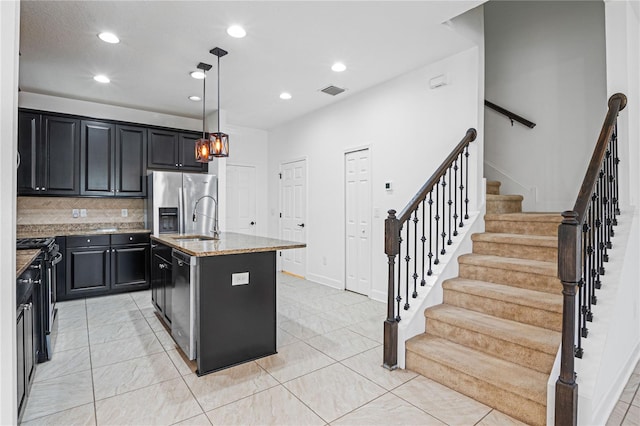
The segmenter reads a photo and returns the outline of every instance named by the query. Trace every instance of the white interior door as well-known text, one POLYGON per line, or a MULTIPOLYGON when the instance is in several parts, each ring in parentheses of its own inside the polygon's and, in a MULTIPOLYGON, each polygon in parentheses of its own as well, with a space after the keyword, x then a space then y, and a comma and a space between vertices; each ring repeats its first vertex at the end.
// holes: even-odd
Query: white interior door
POLYGON ((369 154, 369 149, 345 153, 345 165, 346 247, 345 271, 346 275, 346 289, 368 296, 371 288, 371 246, 370 242, 371 220, 371 177, 369 154))
POLYGON ((254 235, 256 234, 256 168, 252 166, 227 165, 227 186, 226 231, 254 235))
MULTIPOLYGON (((282 239, 306 243, 306 159, 293 162, 285 163, 281 164, 281 232, 280 234, 282 239)), ((306 270, 306 249, 282 250, 282 270, 299 276, 304 277, 306 270)))

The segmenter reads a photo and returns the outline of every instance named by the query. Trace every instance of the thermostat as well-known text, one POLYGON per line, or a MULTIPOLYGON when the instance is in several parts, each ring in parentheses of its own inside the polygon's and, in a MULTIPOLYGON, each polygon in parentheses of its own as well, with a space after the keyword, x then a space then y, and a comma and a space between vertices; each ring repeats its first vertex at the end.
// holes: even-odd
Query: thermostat
POLYGON ((385 190, 388 191, 392 191, 392 183, 391 181, 387 181, 386 183, 385 181, 385 190))

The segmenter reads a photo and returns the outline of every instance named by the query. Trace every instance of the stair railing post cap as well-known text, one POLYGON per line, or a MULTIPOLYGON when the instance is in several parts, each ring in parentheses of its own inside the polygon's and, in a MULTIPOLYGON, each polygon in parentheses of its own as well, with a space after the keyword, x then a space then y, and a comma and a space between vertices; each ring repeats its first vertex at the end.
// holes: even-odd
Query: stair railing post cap
POLYGON ((608 103, 608 107, 611 107, 612 102, 616 100, 616 99, 620 99, 620 106, 619 110, 621 111, 626 107, 627 103, 627 98, 625 94, 617 92, 619 93, 616 93, 610 97, 608 103))
POLYGON ((477 136, 477 132, 475 128, 470 128, 467 130, 467 134, 471 134, 469 135, 471 136, 470 141, 474 141, 475 140, 477 136))

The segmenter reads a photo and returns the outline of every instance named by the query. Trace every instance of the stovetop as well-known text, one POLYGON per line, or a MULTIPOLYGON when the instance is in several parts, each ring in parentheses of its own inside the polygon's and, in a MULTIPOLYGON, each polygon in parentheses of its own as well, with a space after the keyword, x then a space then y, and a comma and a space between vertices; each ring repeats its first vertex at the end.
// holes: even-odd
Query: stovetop
POLYGON ((51 250, 55 244, 55 238, 51 237, 45 238, 18 238, 16 241, 16 247, 18 250, 23 249, 31 249, 40 248, 42 249, 51 250))

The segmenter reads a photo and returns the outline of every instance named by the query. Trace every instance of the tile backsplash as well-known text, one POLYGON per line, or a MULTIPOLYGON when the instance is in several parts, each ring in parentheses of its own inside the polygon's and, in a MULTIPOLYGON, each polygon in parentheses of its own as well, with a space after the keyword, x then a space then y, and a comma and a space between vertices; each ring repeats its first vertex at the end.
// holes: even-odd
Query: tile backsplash
POLYGON ((135 198, 82 198, 60 197, 17 197, 17 225, 69 224, 84 225, 98 223, 128 224, 144 222, 144 200, 135 198), (86 209, 86 217, 73 217, 72 213, 73 209, 86 209), (127 209, 127 217, 122 217, 122 209, 127 209))

